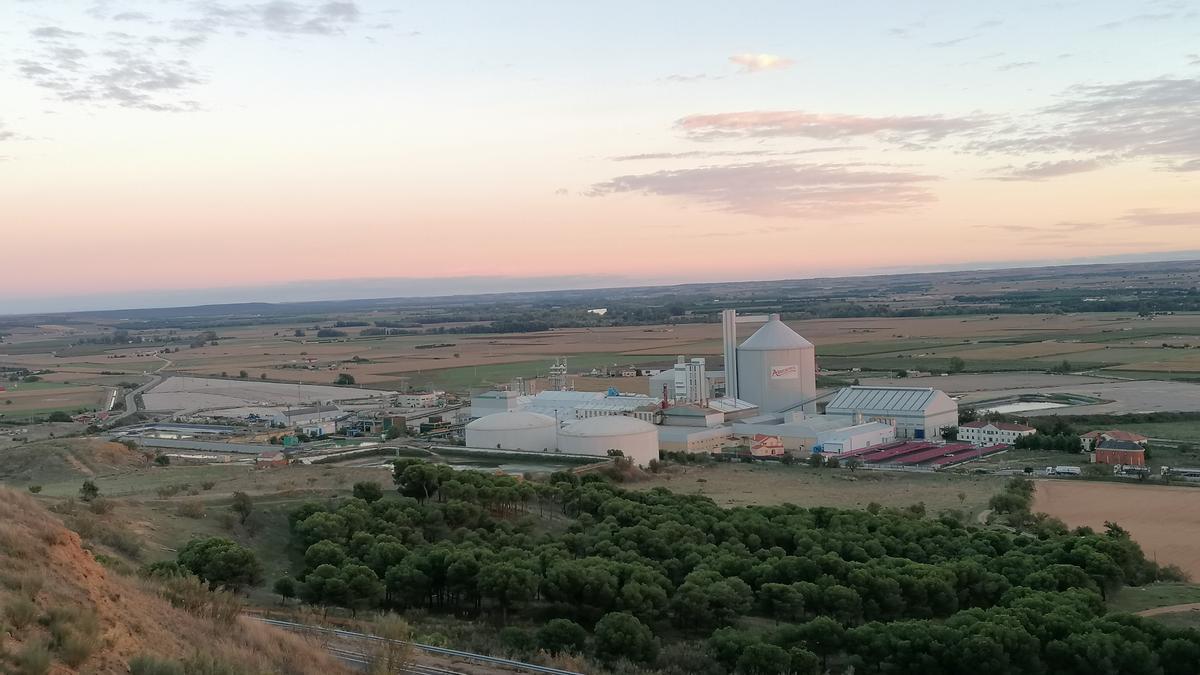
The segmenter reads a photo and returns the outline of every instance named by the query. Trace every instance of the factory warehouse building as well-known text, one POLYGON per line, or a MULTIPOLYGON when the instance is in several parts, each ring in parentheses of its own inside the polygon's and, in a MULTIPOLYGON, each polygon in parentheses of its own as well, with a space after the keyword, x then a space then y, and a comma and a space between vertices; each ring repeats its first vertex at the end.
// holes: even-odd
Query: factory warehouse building
POLYGON ((932 388, 900 387, 850 386, 839 390, 826 407, 826 415, 843 419, 850 424, 861 424, 867 422, 884 422, 895 427, 897 439, 935 439, 940 437, 942 428, 958 426, 958 404, 943 392, 932 388))

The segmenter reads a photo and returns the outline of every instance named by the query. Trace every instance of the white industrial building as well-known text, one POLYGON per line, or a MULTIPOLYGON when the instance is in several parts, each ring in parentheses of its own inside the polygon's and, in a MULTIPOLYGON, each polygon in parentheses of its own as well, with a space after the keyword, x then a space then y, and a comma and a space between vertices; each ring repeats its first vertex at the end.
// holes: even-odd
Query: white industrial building
POLYGON ((1012 423, 979 420, 958 425, 957 441, 980 446, 1003 444, 1011 445, 1020 437, 1036 434, 1037 430, 1033 427, 1012 423))
POLYGON ((820 415, 806 416, 802 413, 779 414, 766 414, 735 421, 732 426, 734 437, 745 441, 756 436, 777 437, 780 441, 784 450, 794 453, 812 452, 821 442, 822 434, 845 428, 849 425, 844 420, 820 415))
POLYGON ((658 428, 653 424, 627 416, 603 416, 579 420, 566 425, 558 433, 558 449, 564 453, 590 455, 602 457, 609 456, 611 451, 619 451, 623 456, 631 459, 636 465, 645 466, 651 461, 659 458, 658 428))
POLYGON ((896 430, 892 425, 881 422, 866 423, 820 433, 818 437, 818 444, 814 448, 825 454, 838 454, 858 450, 873 445, 888 443, 894 441, 896 437, 896 430))
POLYGON ((702 402, 711 398, 721 389, 725 388, 725 372, 708 370, 705 360, 701 358, 686 359, 681 355, 674 367, 657 372, 648 378, 648 387, 649 395, 658 398, 665 396, 669 402, 702 402))
POLYGON ((730 443, 734 433, 732 427, 723 425, 711 427, 675 426, 662 425, 657 427, 660 449, 664 452, 718 453, 730 443))
POLYGON ((401 408, 414 409, 432 408, 437 406, 439 400, 445 392, 433 391, 431 392, 418 392, 398 394, 394 400, 394 405, 401 408))
POLYGON ((513 411, 491 414, 468 423, 465 428, 466 446, 476 448, 492 448, 508 450, 545 451, 558 449, 558 424, 554 418, 533 412, 513 411))
POLYGON ((825 412, 828 417, 841 419, 848 424, 860 424, 866 422, 881 422, 892 425, 895 429, 897 438, 925 439, 940 438, 942 428, 958 426, 958 404, 943 392, 932 388, 853 386, 840 389, 827 406, 825 412))
POLYGON ((290 427, 336 420, 344 416, 341 409, 335 405, 317 405, 312 406, 288 409, 276 413, 271 419, 273 426, 290 427))
POLYGON ((780 412, 800 408, 813 413, 816 409, 816 370, 814 345, 783 323, 778 314, 772 314, 764 325, 736 349, 737 398, 756 404, 763 413, 780 412))

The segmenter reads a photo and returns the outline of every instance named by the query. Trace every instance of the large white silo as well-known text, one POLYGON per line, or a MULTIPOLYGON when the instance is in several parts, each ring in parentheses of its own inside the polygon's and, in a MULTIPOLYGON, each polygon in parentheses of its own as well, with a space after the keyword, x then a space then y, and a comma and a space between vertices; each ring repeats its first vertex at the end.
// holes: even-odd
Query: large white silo
POLYGON ((778 412, 795 408, 799 404, 804 403, 803 410, 815 413, 816 381, 815 348, 813 344, 794 331, 781 321, 778 314, 772 314, 764 325, 737 348, 738 398, 758 405, 763 413, 778 412))
POLYGON ((517 411, 490 414, 473 421, 465 426, 466 446, 476 448, 493 448, 509 450, 548 451, 556 449, 558 426, 554 418, 537 413, 517 411))

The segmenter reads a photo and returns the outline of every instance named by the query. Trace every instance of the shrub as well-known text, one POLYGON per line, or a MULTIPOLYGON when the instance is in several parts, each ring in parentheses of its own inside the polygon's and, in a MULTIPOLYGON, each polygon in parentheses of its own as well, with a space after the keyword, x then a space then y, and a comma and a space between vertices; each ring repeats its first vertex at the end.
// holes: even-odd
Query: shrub
POLYGON ((202 489, 206 491, 212 489, 215 485, 215 481, 205 481, 201 483, 202 489))
POLYGON ((38 610, 36 605, 30 599, 23 597, 18 597, 10 601, 5 608, 5 614, 14 627, 18 629, 22 629, 32 623, 37 617, 38 610))
POLYGON ((194 519, 204 518, 205 514, 205 507, 203 503, 199 501, 187 501, 179 504, 177 508, 177 514, 184 517, 194 519))
POLYGON ((587 636, 587 632, 583 627, 571 620, 559 618, 551 620, 538 630, 536 636, 537 646, 541 649, 551 653, 580 653, 584 648, 587 636))
POLYGON ((35 641, 27 644, 17 656, 18 672, 22 675, 43 675, 49 671, 51 663, 51 655, 49 646, 43 641, 35 641))
POLYGON ((535 643, 533 635, 527 630, 511 626, 502 629, 499 633, 498 637, 502 645, 511 653, 522 655, 532 652, 535 647, 535 643))
POLYGON ((167 660, 145 655, 139 655, 131 659, 128 664, 130 675, 185 675, 184 667, 179 662, 172 660, 167 660))
POLYGON ((93 513, 99 515, 104 515, 109 513, 113 510, 114 506, 113 502, 109 500, 101 498, 97 498, 89 503, 89 510, 93 513))
POLYGON ((42 491, 43 487, 40 485, 30 485, 28 488, 29 492, 33 494, 38 494, 42 491))

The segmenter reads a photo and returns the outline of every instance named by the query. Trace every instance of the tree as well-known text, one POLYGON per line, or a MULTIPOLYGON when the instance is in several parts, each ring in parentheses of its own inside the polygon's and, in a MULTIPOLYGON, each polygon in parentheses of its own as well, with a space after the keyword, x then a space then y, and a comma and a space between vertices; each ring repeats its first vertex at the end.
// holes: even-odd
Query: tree
POLYGON ((613 662, 625 657, 634 662, 647 663, 654 659, 659 649, 652 631, 633 615, 625 612, 614 612, 604 615, 597 623, 594 630, 595 640, 595 649, 597 656, 603 660, 613 662))
POLYGON ((283 604, 296 596, 296 582, 290 577, 285 576, 276 580, 273 586, 274 592, 279 595, 283 604))
POLYGON ((213 588, 224 587, 236 592, 245 586, 257 585, 262 579, 262 567, 253 551, 241 546, 230 540, 218 537, 205 539, 195 539, 188 542, 180 551, 177 558, 179 565, 209 584, 213 588))
POLYGON ((951 442, 957 441, 959 433, 959 430, 957 426, 945 426, 940 429, 940 433, 943 440, 951 442))
POLYGON ((250 496, 243 492, 238 491, 233 493, 233 500, 231 506, 231 510, 239 516, 239 522, 244 525, 251 514, 253 510, 253 502, 250 496))
POLYGON ((759 643, 748 646, 737 660, 737 672, 746 675, 783 675, 791 672, 789 655, 784 649, 772 644, 759 643))
POLYGON ((100 496, 100 491, 97 485, 91 480, 84 480, 79 491, 79 497, 81 501, 90 502, 96 499, 100 496))
POLYGON ((381 486, 377 482, 370 481, 355 483, 351 492, 355 498, 361 499, 369 503, 374 502, 382 498, 383 494, 381 486))
POLYGON ((384 585, 372 569, 364 565, 348 564, 340 570, 340 576, 346 592, 344 603, 356 615, 358 610, 374 606, 383 597, 385 590, 384 585))
POLYGON ((154 459, 154 463, 159 466, 168 466, 171 460, 169 456, 165 454, 157 454, 154 459))
POLYGON ((492 599, 500 606, 502 614, 502 622, 506 622, 508 610, 512 604, 532 598, 537 589, 538 577, 530 570, 506 560, 483 565, 478 572, 478 588, 481 595, 492 599))
POLYGON ((239 373, 238 377, 242 379, 244 379, 248 378, 248 372, 245 370, 240 370, 239 373))
POLYGON ((356 380, 351 374, 347 373, 341 373, 336 377, 334 384, 339 385, 348 386, 356 384, 356 380))
POLYGON ((49 422, 62 423, 71 422, 72 420, 69 414, 63 411, 53 411, 47 418, 49 422))
POLYGON ((950 359, 949 364, 949 373, 960 373, 964 370, 966 365, 964 360, 960 357, 956 356, 950 359))
POLYGON ((43 489, 41 485, 35 485, 37 484, 28 486, 29 492, 33 494, 39 494, 43 489))
POLYGON ((557 618, 549 621, 536 632, 536 641, 539 648, 552 654, 565 653, 581 653, 586 645, 587 633, 583 627, 573 621, 561 618, 557 618))

